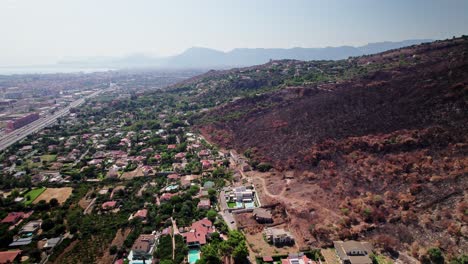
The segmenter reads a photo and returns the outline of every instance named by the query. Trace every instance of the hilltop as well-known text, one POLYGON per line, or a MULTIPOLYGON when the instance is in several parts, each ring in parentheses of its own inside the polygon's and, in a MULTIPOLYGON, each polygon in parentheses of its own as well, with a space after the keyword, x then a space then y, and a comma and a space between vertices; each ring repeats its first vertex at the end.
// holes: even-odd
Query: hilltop
POLYGON ((260 164, 273 166, 270 172, 260 176, 272 193, 287 186, 279 196, 271 197, 272 202, 280 202, 290 215, 289 225, 304 244, 319 246, 329 245, 333 239, 365 237, 392 251, 410 251, 415 257, 430 246, 437 246, 450 254, 466 253, 468 231, 466 227, 468 206, 465 195, 468 184, 466 180, 467 150, 468 41, 465 37, 387 51, 379 54, 336 61, 314 61, 280 60, 257 66, 223 71, 212 71, 169 88, 169 92, 180 93, 189 110, 204 108, 203 114, 194 116, 192 120, 207 139, 229 149, 234 149, 246 156, 254 168, 260 164))

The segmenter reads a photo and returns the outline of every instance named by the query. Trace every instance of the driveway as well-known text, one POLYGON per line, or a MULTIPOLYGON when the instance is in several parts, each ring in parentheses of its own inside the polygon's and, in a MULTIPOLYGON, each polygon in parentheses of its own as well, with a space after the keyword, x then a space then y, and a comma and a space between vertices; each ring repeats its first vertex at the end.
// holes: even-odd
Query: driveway
POLYGON ((219 198, 220 210, 220 214, 223 218, 227 225, 230 230, 236 230, 237 228, 235 220, 233 215, 230 211, 229 213, 227 202, 225 198, 225 192, 223 189, 220 193, 219 198))

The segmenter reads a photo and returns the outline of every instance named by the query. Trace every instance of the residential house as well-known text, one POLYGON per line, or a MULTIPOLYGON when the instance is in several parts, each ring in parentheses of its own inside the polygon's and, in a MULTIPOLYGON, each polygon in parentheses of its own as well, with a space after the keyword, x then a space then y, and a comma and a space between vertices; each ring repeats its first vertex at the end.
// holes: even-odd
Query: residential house
POLYGON ((316 264, 316 262, 308 258, 303 252, 296 254, 291 254, 287 256, 289 257, 285 259, 281 259, 281 264, 316 264))
POLYGON ((152 254, 156 245, 157 241, 156 240, 156 235, 150 234, 141 234, 135 241, 132 247, 131 251, 129 255, 129 260, 132 261, 138 260, 142 260, 143 258, 150 263, 152 262, 152 254))
POLYGON ((252 202, 254 198, 255 192, 253 189, 254 188, 248 188, 244 186, 242 186, 234 188, 233 193, 233 197, 235 201, 240 202, 252 202))
POLYGON ((174 158, 177 160, 181 160, 185 158, 186 154, 183 152, 179 152, 181 153, 177 153, 174 158))
POLYGON ((142 210, 138 210, 133 216, 135 218, 139 218, 145 220, 146 220, 148 211, 146 210, 148 209, 140 209, 142 210))
POLYGON ((265 236, 268 242, 276 246, 290 245, 294 244, 294 238, 290 232, 283 229, 273 228, 266 228, 264 231, 265 236))
POLYGON ((147 165, 146 165, 142 167, 142 171, 144 176, 148 176, 154 174, 154 171, 152 167, 147 165))
POLYGON ((171 181, 175 181, 179 179, 181 177, 177 174, 170 174, 166 177, 171 181))
POLYGON ((372 253, 373 249, 371 244, 367 242, 362 242, 352 240, 348 241, 334 241, 334 246, 336 250, 337 255, 339 259, 342 264, 372 264, 372 259, 371 261, 370 254, 372 253))
POLYGON ((161 195, 160 200, 162 202, 168 201, 173 197, 178 195, 178 193, 165 193, 161 195))
POLYGON ((202 150, 198 152, 198 157, 201 158, 205 158, 209 156, 210 155, 210 151, 208 150, 202 150))
POLYGON ((201 160, 202 168, 205 170, 207 170, 211 168, 212 166, 212 162, 209 160, 201 160))
POLYGON ((172 150, 176 149, 177 146, 174 144, 169 144, 167 147, 168 150, 172 150))
POLYGON ((215 233, 215 229, 211 221, 206 218, 203 219, 193 223, 189 232, 183 233, 182 234, 188 246, 196 246, 205 245, 207 241, 207 240, 214 231, 215 233))
POLYGON ((257 222, 262 223, 273 223, 273 218, 271 213, 269 210, 262 208, 255 208, 253 211, 253 216, 257 222))
POLYGON ((198 204, 197 207, 199 209, 203 209, 207 210, 211 208, 211 203, 209 199, 201 199, 198 204))
POLYGON ((56 246, 62 242, 63 238, 64 237, 60 236, 58 237, 47 239, 45 246, 44 244, 44 249, 47 250, 51 250, 56 247, 56 246))
POLYGON ((13 242, 9 244, 9 247, 19 247, 29 245, 32 241, 32 236, 23 238, 18 238, 14 240, 13 241, 13 242))
POLYGON ((5 223, 13 225, 17 223, 22 219, 25 218, 29 217, 29 215, 26 217, 26 214, 22 212, 10 212, 1 222, 1 223, 5 223))
POLYGON ((115 207, 117 203, 116 201, 106 201, 108 202, 104 202, 101 207, 104 210, 110 210, 114 208, 115 208, 115 207))
POLYGON ((21 252, 23 251, 19 250, 13 250, 11 251, 1 251, 0 254, 0 264, 6 264, 20 262, 21 252))
POLYGON ((41 228, 42 220, 36 220, 28 222, 26 225, 23 226, 19 232, 21 234, 34 234, 41 228))

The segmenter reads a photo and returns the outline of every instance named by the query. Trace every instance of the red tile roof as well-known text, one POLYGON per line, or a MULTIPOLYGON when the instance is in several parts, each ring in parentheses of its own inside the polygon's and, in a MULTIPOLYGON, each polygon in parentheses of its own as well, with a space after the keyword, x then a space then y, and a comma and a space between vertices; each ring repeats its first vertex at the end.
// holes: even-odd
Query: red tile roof
POLYGON ((24 217, 25 214, 22 212, 11 212, 0 222, 3 223, 8 223, 13 224, 20 220, 20 219, 24 217))
POLYGON ((181 177, 177 174, 169 174, 167 177, 170 179, 178 179, 181 177))
POLYGON ((110 201, 103 203, 102 206, 103 209, 107 209, 114 208, 116 205, 116 201, 110 201))
POLYGON ((173 197, 177 195, 177 193, 165 193, 161 195, 160 200, 163 201, 167 201, 171 199, 173 197))
MULTIPOLYGON (((203 219, 196 222, 195 222, 191 225, 191 229, 192 229, 190 233, 194 233, 196 241, 197 241, 202 245, 206 244, 206 239, 208 234, 214 233, 214 229, 211 221, 206 218, 203 219)), ((186 238, 189 239, 189 237, 186 238)))
POLYGON ((209 199, 204 199, 200 200, 197 206, 198 208, 209 207, 211 206, 211 203, 209 199))
POLYGON ((263 259, 264 262, 273 262, 273 258, 270 256, 264 256, 263 259))
POLYGON ((13 263, 16 258, 21 254, 21 250, 13 250, 11 251, 4 251, 0 252, 0 264, 9 263, 13 263))
POLYGON ((138 210, 134 215, 134 217, 145 218, 147 217, 147 211, 148 213, 147 209, 141 209, 143 210, 138 210))

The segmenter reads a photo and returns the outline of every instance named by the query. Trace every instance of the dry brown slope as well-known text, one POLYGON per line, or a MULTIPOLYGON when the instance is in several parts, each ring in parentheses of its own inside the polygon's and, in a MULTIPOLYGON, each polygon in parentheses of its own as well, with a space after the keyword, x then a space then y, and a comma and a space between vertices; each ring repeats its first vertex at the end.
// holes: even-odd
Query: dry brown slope
POLYGON ((379 71, 368 76, 340 84, 332 84, 326 91, 313 88, 285 89, 274 93, 238 101, 213 111, 207 115, 223 116, 230 113, 242 111, 242 115, 227 121, 201 125, 200 129, 208 139, 227 147, 232 147, 241 152, 251 148, 256 159, 273 163, 278 170, 295 170, 295 177, 284 197, 304 200, 304 206, 299 209, 285 203, 293 217, 291 225, 299 231, 310 244, 321 245, 328 244, 332 239, 365 236, 388 249, 411 250, 414 255, 420 254, 419 250, 432 246, 439 246, 448 254, 467 253, 468 222, 467 207, 468 126, 468 40, 457 40, 436 43, 362 58, 363 62, 382 60, 409 59, 419 60, 416 66, 407 67, 403 64, 395 69, 379 71), (322 207, 332 210, 342 215, 340 220, 331 219, 326 215, 317 215, 317 202, 322 207))

